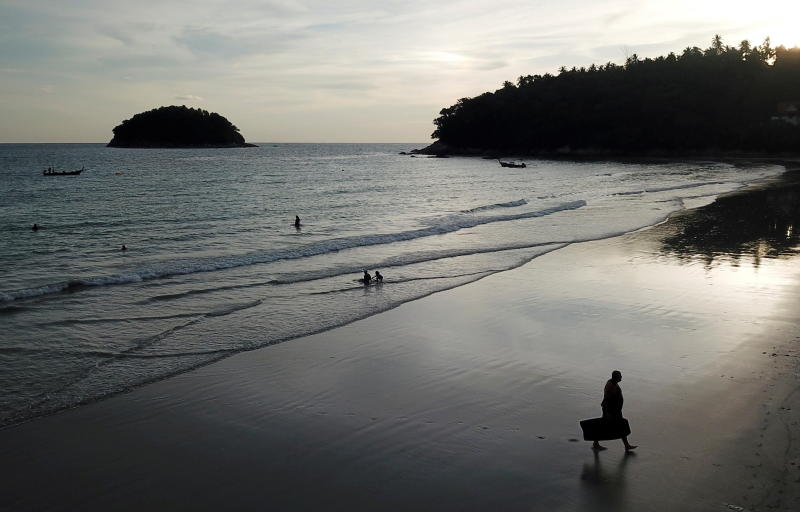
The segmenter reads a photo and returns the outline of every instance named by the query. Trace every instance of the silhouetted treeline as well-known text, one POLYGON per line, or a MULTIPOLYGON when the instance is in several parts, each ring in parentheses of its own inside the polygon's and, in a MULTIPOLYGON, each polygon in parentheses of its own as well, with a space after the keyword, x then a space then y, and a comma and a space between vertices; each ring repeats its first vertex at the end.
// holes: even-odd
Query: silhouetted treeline
POLYGON ((118 147, 214 147, 246 146, 244 137, 239 133, 239 129, 221 115, 200 109, 188 108, 184 106, 167 106, 136 114, 130 119, 124 121, 113 129, 114 136, 107 146, 118 147))
POLYGON ((572 150, 626 152, 663 151, 667 152, 720 150, 733 151, 800 151, 800 128, 782 119, 771 119, 778 114, 779 103, 800 102, 800 48, 771 47, 769 39, 757 47, 744 40, 738 47, 727 46, 717 35, 708 49, 687 48, 680 54, 641 59, 634 54, 622 66, 611 63, 585 68, 560 69, 558 74, 520 76, 515 85, 508 81, 499 90, 460 100, 453 106, 441 110, 432 137, 451 147, 531 153, 572 150))

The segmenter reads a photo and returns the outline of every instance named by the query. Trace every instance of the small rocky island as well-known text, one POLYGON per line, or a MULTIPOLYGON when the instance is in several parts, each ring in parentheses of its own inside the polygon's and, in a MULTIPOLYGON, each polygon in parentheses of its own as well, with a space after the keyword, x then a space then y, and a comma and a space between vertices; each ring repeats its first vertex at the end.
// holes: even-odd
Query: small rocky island
POLYGON ((240 147, 257 147, 253 144, 246 143, 238 128, 221 115, 203 110, 181 106, 164 106, 134 115, 131 119, 127 119, 113 129, 114 136, 107 146, 126 148, 217 148, 240 147))

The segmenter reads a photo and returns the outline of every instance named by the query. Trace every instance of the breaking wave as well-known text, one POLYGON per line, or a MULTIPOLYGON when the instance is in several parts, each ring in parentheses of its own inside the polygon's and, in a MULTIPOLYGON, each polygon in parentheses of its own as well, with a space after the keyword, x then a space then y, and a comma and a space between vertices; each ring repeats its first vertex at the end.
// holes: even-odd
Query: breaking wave
MULTIPOLYGON (((481 217, 462 217, 452 218, 425 228, 394 233, 370 234, 339 238, 311 243, 302 247, 199 260, 179 260, 142 268, 123 274, 77 278, 31 288, 0 292, 0 302, 7 302, 67 291, 77 291, 84 287, 103 286, 131 283, 168 277, 221 270, 276 261, 297 259, 320 255, 347 249, 393 243, 449 233, 464 229, 486 224, 547 216, 562 211, 579 209, 587 205, 584 200, 577 200, 544 209, 522 213, 481 217)), ((514 203, 525 204, 515 201, 508 203, 500 203, 508 206, 514 203)), ((493 208, 502 207, 497 205, 488 205, 493 208)))

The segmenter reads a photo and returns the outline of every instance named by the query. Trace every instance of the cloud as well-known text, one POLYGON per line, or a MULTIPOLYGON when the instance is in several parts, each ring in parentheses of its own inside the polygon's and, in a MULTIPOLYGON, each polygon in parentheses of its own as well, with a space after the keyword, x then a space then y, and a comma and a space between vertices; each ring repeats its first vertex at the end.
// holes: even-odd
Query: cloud
POLYGON ((507 66, 509 62, 499 59, 483 59, 475 62, 474 67, 479 70, 486 71, 491 71, 503 68, 507 66))
POLYGON ((330 81, 317 83, 315 87, 334 90, 342 90, 365 91, 375 89, 376 86, 367 82, 361 81, 353 81, 344 80, 340 81, 330 81))
POLYGON ((300 32, 287 32, 271 31, 265 32, 248 30, 238 34, 230 35, 205 27, 186 27, 174 39, 175 43, 187 49, 198 58, 219 58, 233 60, 250 55, 267 54, 272 54, 288 50, 293 42, 300 41, 306 37, 300 32))
MULTIPOLYGON (((0 0, 0 134, 16 137, 10 109, 31 114, 25 125, 49 135, 62 127, 50 121, 53 114, 72 119, 60 140, 74 140, 75 134, 97 133, 95 140, 103 140, 122 112, 136 112, 168 100, 213 103, 213 109, 235 117, 239 126, 248 126, 248 138, 278 138, 284 126, 273 120, 273 113, 286 113, 286 123, 303 118, 294 131, 300 137, 308 125, 331 127, 330 138, 347 137, 335 126, 354 126, 378 139, 383 126, 406 126, 410 103, 427 105, 414 111, 414 115, 429 116, 412 125, 422 127, 419 135, 390 135, 408 140, 426 139, 435 113, 460 97, 479 95, 521 75, 556 72, 558 68, 623 61, 627 52, 651 57, 695 45, 705 47, 717 31, 730 43, 774 34, 765 29, 784 23, 787 35, 795 33, 791 15, 775 21, 774 12, 798 13, 797 0, 775 0, 772 10, 751 2, 726 2, 722 0, 609 0, 599 3, 588 0, 437 0, 339 0, 238 0, 235 5, 219 0, 35 0, 0 0), (370 126, 350 112, 367 109, 370 126), (92 117, 55 111, 59 107, 79 113, 92 111, 92 117), (47 83, 58 86, 49 95, 47 83)), ((326 139, 321 127, 313 138, 326 139)))
POLYGON ((199 102, 204 101, 204 98, 199 96, 190 94, 185 94, 187 95, 178 95, 174 97, 174 99, 182 101, 186 101, 199 102))

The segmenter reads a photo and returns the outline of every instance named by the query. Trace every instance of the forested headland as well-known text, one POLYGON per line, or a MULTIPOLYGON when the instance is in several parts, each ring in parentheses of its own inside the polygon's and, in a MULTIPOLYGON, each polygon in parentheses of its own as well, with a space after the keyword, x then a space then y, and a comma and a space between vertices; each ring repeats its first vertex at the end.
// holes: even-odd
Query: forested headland
POLYGON ((757 46, 743 40, 738 46, 728 46, 716 35, 709 48, 687 47, 682 53, 643 59, 634 54, 622 65, 611 63, 571 69, 561 68, 557 74, 520 76, 515 84, 508 81, 498 90, 459 100, 456 104, 441 110, 432 137, 439 140, 425 150, 430 153, 544 154, 659 154, 726 152, 755 153, 800 153, 800 48, 772 47, 769 39, 757 46))
POLYGON ((162 107, 134 115, 131 119, 127 119, 113 129, 114 136, 107 146, 111 147, 150 148, 238 147, 250 147, 255 145, 246 143, 238 128, 221 115, 203 110, 181 106, 162 106, 162 107))

